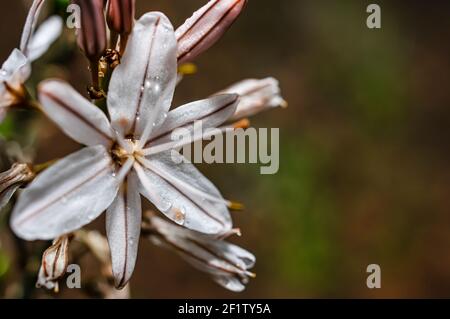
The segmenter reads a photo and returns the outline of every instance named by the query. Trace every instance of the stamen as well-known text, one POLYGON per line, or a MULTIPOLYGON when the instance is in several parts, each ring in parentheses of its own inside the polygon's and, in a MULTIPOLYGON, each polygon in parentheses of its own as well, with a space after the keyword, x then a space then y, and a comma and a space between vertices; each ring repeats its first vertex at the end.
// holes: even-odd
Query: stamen
POLYGON ((229 208, 232 210, 237 211, 241 211, 245 209, 245 208, 244 204, 237 202, 231 201, 229 202, 230 204, 229 208))
POLYGON ((132 154, 133 152, 133 146, 125 140, 125 139, 122 135, 122 134, 117 131, 114 131, 114 133, 116 136, 116 141, 118 142, 119 146, 123 148, 128 154, 132 154))

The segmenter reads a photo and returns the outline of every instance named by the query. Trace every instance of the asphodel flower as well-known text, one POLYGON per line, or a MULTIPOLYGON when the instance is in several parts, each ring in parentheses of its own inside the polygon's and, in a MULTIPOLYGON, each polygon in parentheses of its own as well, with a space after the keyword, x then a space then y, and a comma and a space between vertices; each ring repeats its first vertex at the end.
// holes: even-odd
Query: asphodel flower
POLYGON ((59 291, 59 286, 58 281, 65 275, 68 265, 68 252, 69 244, 70 240, 68 236, 63 236, 54 240, 52 246, 50 247, 43 253, 41 265, 38 276, 36 287, 44 287, 50 290, 59 291))
POLYGON ((178 226, 155 216, 151 216, 145 228, 149 238, 156 244, 172 250, 178 254, 194 267, 211 275, 213 280, 225 288, 235 292, 242 292, 250 279, 256 276, 248 270, 255 266, 255 256, 249 252, 237 246, 224 241, 216 237, 198 233, 178 226))
POLYGON ((117 287, 124 287, 131 277, 135 264, 141 227, 141 195, 147 198, 164 214, 179 225, 207 234, 224 234, 232 228, 232 222, 228 208, 235 206, 231 201, 225 200, 215 186, 191 164, 184 161, 174 161, 174 144, 166 140, 173 130, 181 127, 192 128, 196 120, 202 120, 203 128, 215 128, 228 120, 235 112, 239 96, 231 94, 214 96, 208 99, 191 103, 169 111, 174 93, 177 76, 177 42, 171 22, 161 13, 154 12, 143 15, 136 23, 121 63, 113 72, 107 100, 110 122, 102 111, 79 94, 69 84, 56 80, 43 81, 38 90, 42 110, 71 138, 87 147, 64 158, 37 176, 33 182, 22 192, 12 214, 11 227, 19 237, 29 240, 56 238, 85 226, 106 210, 106 229, 111 250, 113 271, 117 287))
POLYGON ((19 50, 15 48, 0 69, 0 121, 3 119, 9 107, 23 102, 26 97, 26 91, 23 84, 27 81, 31 74, 31 63, 43 55, 54 41, 58 38, 62 31, 63 23, 61 18, 57 16, 53 16, 43 22, 37 31, 35 32, 37 22, 44 0, 35 0, 30 8, 22 34, 19 50))
POLYGON ((278 80, 270 77, 263 79, 248 79, 237 83, 216 94, 238 94, 240 97, 240 101, 235 114, 233 115, 232 120, 238 120, 243 118, 250 117, 264 111, 278 107, 286 108, 288 104, 282 97, 281 94, 278 80))
POLYGON ((246 4, 248 0, 210 0, 208 3, 198 10, 176 30, 176 36, 178 44, 178 48, 177 57, 180 64, 190 62, 198 56, 216 43, 231 26, 239 16, 246 4))

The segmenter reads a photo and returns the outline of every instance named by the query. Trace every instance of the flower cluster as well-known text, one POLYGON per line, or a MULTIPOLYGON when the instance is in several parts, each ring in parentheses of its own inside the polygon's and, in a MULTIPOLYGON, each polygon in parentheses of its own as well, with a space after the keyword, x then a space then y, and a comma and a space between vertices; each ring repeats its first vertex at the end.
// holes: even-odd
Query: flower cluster
MULTIPOLYGON (((89 91, 91 100, 85 98, 67 83, 57 79, 44 80, 38 87, 39 109, 68 136, 85 147, 39 171, 34 166, 19 163, 1 176, 2 204, 12 197, 15 191, 24 186, 13 209, 10 224, 16 235, 25 240, 54 240, 54 244, 44 254, 38 285, 54 289, 56 280, 64 275, 69 247, 68 235, 74 233, 106 212, 106 231, 111 255, 112 269, 117 289, 125 287, 133 274, 137 258, 139 240, 142 235, 175 251, 198 268, 212 275, 215 281, 226 288, 235 291, 242 291, 249 278, 255 276, 248 271, 255 264, 255 257, 250 253, 223 240, 232 234, 240 234, 233 226, 230 210, 239 209, 241 205, 224 198, 217 188, 192 164, 184 160, 174 161, 174 154, 182 159, 183 155, 174 152, 175 145, 168 140, 174 130, 181 128, 193 130, 194 121, 201 120, 204 128, 239 127, 234 122, 269 108, 286 105, 280 94, 278 83, 274 78, 242 81, 208 98, 177 107, 172 107, 174 92, 182 77, 182 65, 195 59, 217 42, 245 8, 247 0, 211 0, 176 30, 166 16, 159 12, 148 12, 135 21, 135 0, 82 0, 73 2, 81 7, 81 28, 77 30, 78 44, 89 61, 93 81, 89 91), (142 218, 141 196, 149 200, 164 218, 153 215, 142 218)), ((44 1, 35 0, 31 9, 20 51, 16 50, 5 64, 4 87, 0 94, 2 107, 14 104, 22 91, 23 84, 30 73, 29 63, 46 50, 57 33, 57 20, 53 18, 39 29, 51 29, 53 32, 34 33, 35 20, 44 1)))

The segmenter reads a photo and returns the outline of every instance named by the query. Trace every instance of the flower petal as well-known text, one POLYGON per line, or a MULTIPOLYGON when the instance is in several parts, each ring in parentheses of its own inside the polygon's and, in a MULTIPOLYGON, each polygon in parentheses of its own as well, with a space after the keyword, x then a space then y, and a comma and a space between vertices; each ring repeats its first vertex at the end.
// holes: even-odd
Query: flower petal
POLYGON ((116 287, 120 289, 124 287, 130 279, 134 270, 137 257, 141 226, 142 213, 141 206, 141 200, 138 188, 138 181, 135 174, 131 173, 125 181, 112 205, 108 208, 106 218, 106 229, 111 253, 113 274, 115 279, 116 287))
POLYGON ((20 45, 20 50, 28 57, 28 46, 31 40, 35 30, 39 15, 45 1, 46 0, 34 0, 31 6, 27 16, 25 25, 22 34, 20 45))
POLYGON ((30 61, 34 61, 41 57, 58 38, 61 34, 63 29, 63 21, 61 17, 55 15, 49 18, 43 22, 34 34, 31 39, 27 47, 28 57, 30 61))
POLYGON ((111 145, 113 138, 111 127, 105 114, 97 107, 84 98, 69 85, 63 81, 55 80, 48 80, 41 83, 39 87, 39 99, 42 104, 43 110, 49 118, 53 120, 66 134, 79 143, 90 146, 101 144, 107 146, 111 145))
POLYGON ((18 49, 14 49, 8 58, 2 66, 0 73, 0 82, 6 82, 15 89, 17 89, 28 79, 31 74, 31 65, 29 61, 25 55, 18 49))
POLYGON ((188 19, 185 23, 176 30, 176 35, 178 43, 178 60, 179 64, 191 61, 208 49, 217 42, 239 16, 248 0, 211 0, 204 6, 194 13, 192 17, 188 19))
POLYGON ((35 240, 40 239, 45 240, 52 239, 71 232, 80 228, 97 218, 103 211, 107 209, 114 199, 118 191, 118 182, 114 176, 115 172, 112 161, 106 149, 102 145, 83 149, 61 160, 39 175, 22 193, 14 209, 11 220, 11 227, 18 236, 27 240, 35 240))
POLYGON ((287 102, 282 98, 278 80, 274 78, 271 77, 263 79, 249 79, 241 81, 216 94, 239 94, 240 98, 240 101, 235 114, 231 119, 233 121, 252 116, 269 109, 279 107, 287 107, 287 102))
POLYGON ((235 94, 226 94, 224 95, 217 95, 208 99, 198 101, 181 106, 169 112, 166 121, 158 128, 154 131, 150 139, 151 144, 158 144, 170 140, 170 135, 174 129, 182 127, 192 130, 194 129, 194 122, 198 121, 202 121, 202 128, 205 129, 217 127, 227 121, 235 112, 239 100, 239 96, 235 94))
MULTIPOLYGON (((167 217, 189 229, 208 234, 221 234, 229 231, 232 227, 232 222, 230 214, 224 200, 221 202, 203 198, 197 194, 182 186, 188 184, 203 192, 220 199, 224 198, 213 184, 196 169, 194 165, 190 163, 186 163, 176 164, 171 156, 183 157, 180 155, 175 155, 170 152, 166 152, 152 156, 148 161, 157 169, 151 170, 145 167, 145 172, 148 179, 153 185, 152 191, 157 193, 164 201, 171 203, 173 208, 178 209, 183 217, 183 221, 181 223, 179 216, 167 215, 167 217)), ((149 192, 142 184, 140 190, 142 195, 152 201, 153 197, 149 195, 149 192)), ((178 163, 180 162, 181 158, 177 158, 178 163)))
POLYGON ((171 104, 175 88, 177 76, 176 49, 176 40, 172 25, 166 16, 157 12, 152 12, 144 15, 136 22, 121 63, 113 72, 108 95, 108 108, 114 128, 125 135, 134 133, 139 137, 148 125, 157 127, 165 118, 171 104))
POLYGON ((159 246, 163 246, 173 250, 192 265, 196 268, 211 275, 215 281, 224 287, 232 291, 239 292, 244 290, 249 277, 254 275, 247 271, 254 266, 256 257, 254 255, 242 248, 211 236, 205 235, 182 228, 158 217, 154 216, 150 218, 150 239, 159 246))

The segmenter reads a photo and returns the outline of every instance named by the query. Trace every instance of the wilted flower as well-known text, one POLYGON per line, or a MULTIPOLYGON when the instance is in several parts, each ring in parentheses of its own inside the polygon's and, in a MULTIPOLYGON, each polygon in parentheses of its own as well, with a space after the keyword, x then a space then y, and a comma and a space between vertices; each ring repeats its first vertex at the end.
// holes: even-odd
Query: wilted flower
POLYGON ((42 23, 39 29, 35 32, 37 20, 44 1, 42 0, 35 0, 30 8, 21 38, 20 49, 14 49, 0 70, 0 122, 6 113, 8 107, 23 102, 26 96, 26 91, 23 85, 27 81, 31 74, 31 63, 43 55, 54 41, 58 38, 62 31, 63 23, 61 18, 56 16, 51 17, 42 23))
POLYGON ((81 48, 86 56, 90 61, 97 62, 106 50, 107 40, 106 25, 103 8, 103 0, 74 0, 72 1, 80 7, 80 29, 77 30, 77 38, 79 47, 81 48))
POLYGON ((130 279, 136 260, 141 223, 141 203, 139 193, 147 198, 166 216, 179 224, 198 231, 210 234, 221 234, 230 230, 232 223, 228 208, 234 205, 223 198, 217 188, 190 163, 174 164, 172 146, 163 143, 173 130, 182 127, 192 127, 195 120, 202 120, 204 128, 215 127, 227 121, 235 112, 238 101, 238 95, 221 95, 182 106, 169 113, 177 77, 176 38, 170 21, 161 13, 155 12, 146 14, 137 21, 121 64, 115 69, 110 84, 107 103, 111 124, 103 112, 81 96, 67 84, 53 80, 42 83, 38 89, 43 111, 68 135, 76 141, 88 147, 64 158, 38 176, 20 196, 11 218, 11 226, 17 235, 28 240, 55 238, 80 228, 97 218, 103 211, 107 209, 107 233, 112 255, 113 272, 118 287, 123 287, 130 279))
POLYGON ((238 94, 240 97, 240 101, 235 114, 232 118, 232 120, 236 120, 252 116, 269 109, 279 107, 287 108, 287 102, 282 98, 279 86, 279 82, 273 78, 266 78, 261 80, 255 79, 249 79, 241 81, 218 93, 219 94, 238 94))
POLYGON ((29 182, 33 179, 35 175, 32 169, 29 164, 16 163, 7 171, 0 174, 0 209, 6 206, 14 194, 20 187, 29 182))
POLYGON ((62 278, 66 273, 68 265, 68 252, 69 244, 70 240, 68 236, 63 236, 55 240, 54 239, 52 246, 47 249, 43 254, 41 266, 39 271, 38 278, 36 285, 37 288, 43 287, 57 291, 58 291, 58 280, 62 278))
POLYGON ((178 50, 177 57, 180 64, 190 62, 217 42, 239 16, 248 0, 211 0, 204 6, 194 13, 192 17, 185 21, 176 31, 176 36, 178 43, 178 50))
POLYGON ((215 282, 216 282, 225 288, 235 292, 239 292, 243 291, 250 278, 256 276, 248 270, 254 267, 255 261, 254 255, 247 251, 235 245, 226 242, 215 237, 188 230, 155 216, 149 217, 149 223, 145 228, 149 237, 155 244, 163 246, 174 251, 191 264, 198 269, 211 275, 215 282))

